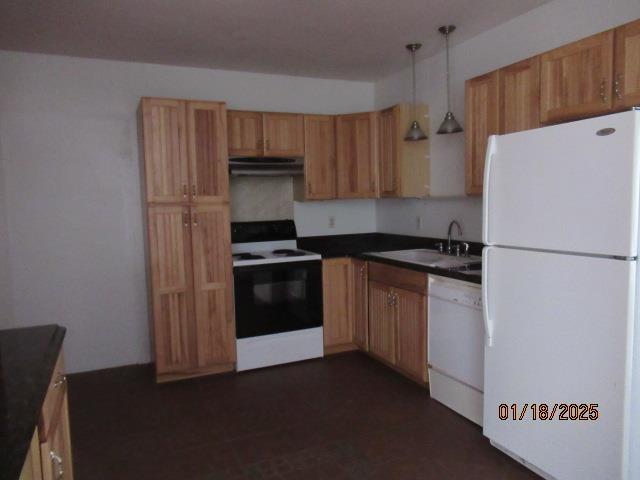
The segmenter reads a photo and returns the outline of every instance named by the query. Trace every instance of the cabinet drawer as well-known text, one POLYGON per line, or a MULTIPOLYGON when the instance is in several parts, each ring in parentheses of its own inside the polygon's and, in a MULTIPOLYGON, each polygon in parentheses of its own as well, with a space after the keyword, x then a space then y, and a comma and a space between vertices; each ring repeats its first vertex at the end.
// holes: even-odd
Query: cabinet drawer
POLYGON ((369 262, 369 279, 389 285, 415 292, 426 296, 427 280, 427 275, 424 273, 407 269, 380 263, 373 262, 369 262))
POLYGON ((61 405, 66 391, 66 378, 64 374, 64 365, 62 351, 57 360, 49 385, 42 409, 39 428, 38 429, 41 442, 45 442, 49 436, 51 427, 61 405))

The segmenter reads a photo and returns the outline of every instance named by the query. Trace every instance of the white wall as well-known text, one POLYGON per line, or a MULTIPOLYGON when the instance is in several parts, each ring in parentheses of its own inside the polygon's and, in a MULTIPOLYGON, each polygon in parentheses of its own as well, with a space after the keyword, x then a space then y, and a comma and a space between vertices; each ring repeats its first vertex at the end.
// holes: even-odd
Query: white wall
MULTIPOLYGON (((555 0, 451 48, 452 109, 461 124, 464 119, 464 80, 473 77, 640 17, 640 0, 555 0)), ((445 80, 445 56, 443 52, 418 63, 417 70, 418 100, 429 104, 431 116, 431 147, 432 179, 431 192, 434 197, 462 197, 464 193, 464 134, 439 135, 435 133, 446 111, 445 80)), ((470 240, 480 240, 481 199, 450 198, 446 200, 427 200, 423 202, 426 218, 425 231, 440 231, 443 218, 452 214, 467 218, 467 231, 476 233, 470 240)), ((421 204, 381 200, 378 205, 378 227, 382 232, 392 228, 417 234, 414 215, 404 215, 405 208, 412 212, 421 210, 421 204)), ((410 70, 406 69, 376 82, 376 106, 382 108, 411 98, 410 70)), ((455 32, 451 39, 455 43, 455 32)))
POLYGON ((299 236, 340 235, 341 234, 377 232, 376 200, 338 200, 318 202, 294 202, 294 215, 299 236), (329 216, 334 217, 335 227, 329 227, 329 216))
MULTIPOLYGON (((149 361, 149 349, 135 112, 140 95, 226 101, 231 108, 326 113, 340 113, 372 109, 374 100, 373 84, 366 83, 186 68, 8 52, 0 53, 0 193, 0 320, 11 326, 57 323, 67 326, 66 361, 71 372, 149 361), (13 308, 13 315, 7 318, 7 303, 13 308), (6 205, 6 219, 1 210, 6 205)), ((361 216, 369 219, 375 230, 375 205, 371 201, 349 211, 355 222, 340 218, 343 232, 362 228, 361 216)), ((328 203, 302 207, 321 217, 328 203)), ((303 230, 322 231, 322 225, 310 226, 305 218, 303 230)))

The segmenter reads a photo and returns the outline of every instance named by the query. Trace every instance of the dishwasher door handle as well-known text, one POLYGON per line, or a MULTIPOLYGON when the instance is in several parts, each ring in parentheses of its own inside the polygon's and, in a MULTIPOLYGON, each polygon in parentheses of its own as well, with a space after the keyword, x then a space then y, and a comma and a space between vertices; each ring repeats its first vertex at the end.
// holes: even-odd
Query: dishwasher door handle
POLYGON ((493 323, 490 319, 489 298, 489 267, 490 263, 489 258, 490 253, 493 247, 484 247, 482 254, 482 283, 481 287, 482 293, 482 309, 485 333, 485 345, 488 347, 492 347, 493 343, 493 323))

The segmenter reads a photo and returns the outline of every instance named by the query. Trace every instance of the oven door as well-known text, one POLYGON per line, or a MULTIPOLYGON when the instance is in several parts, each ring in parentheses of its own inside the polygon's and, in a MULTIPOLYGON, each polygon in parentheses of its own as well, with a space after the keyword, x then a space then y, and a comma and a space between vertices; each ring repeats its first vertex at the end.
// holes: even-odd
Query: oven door
POLYGON ((234 285, 236 320, 236 335, 238 339, 313 328, 322 326, 322 276, 321 261, 313 260, 234 267, 234 285))

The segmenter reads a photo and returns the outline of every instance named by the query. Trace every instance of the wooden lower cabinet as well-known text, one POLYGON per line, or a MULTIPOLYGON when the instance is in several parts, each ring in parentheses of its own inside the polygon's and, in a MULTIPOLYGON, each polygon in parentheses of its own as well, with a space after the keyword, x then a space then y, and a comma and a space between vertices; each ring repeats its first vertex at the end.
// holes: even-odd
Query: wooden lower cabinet
POLYGON ((351 259, 352 268, 353 308, 354 336, 353 341, 362 351, 369 351, 369 333, 368 310, 368 285, 367 262, 359 259, 351 259))
POLYGON ((38 433, 36 429, 33 435, 28 453, 20 475, 19 480, 42 480, 42 465, 41 460, 40 445, 38 441, 38 433))
POLYGON ((369 280, 368 287, 369 313, 369 352, 392 365, 396 365, 396 337, 397 321, 394 309, 391 303, 391 287, 382 283, 369 280))
POLYGON ((398 318, 397 331, 397 366, 407 374, 422 382, 427 382, 426 332, 427 324, 427 296, 410 291, 401 289, 392 289, 395 296, 395 307, 398 318))
POLYGON ((42 443, 40 448, 42 465, 42 480, 72 480, 73 478, 69 423, 68 404, 67 394, 65 392, 60 410, 57 415, 54 423, 53 423, 46 441, 42 443))
POLYGON ((350 350, 357 348, 354 341, 352 271, 351 259, 346 258, 323 259, 322 271, 323 301, 323 325, 325 353, 333 353, 350 350))

